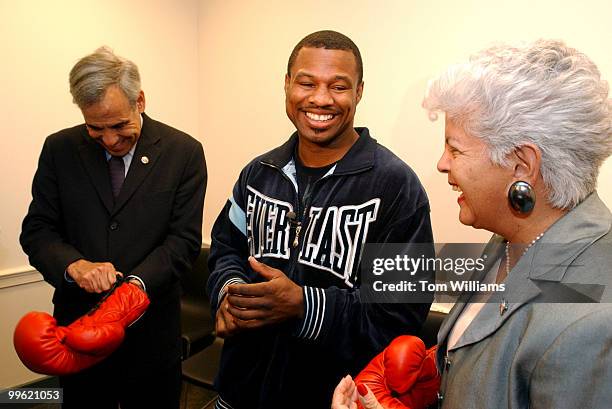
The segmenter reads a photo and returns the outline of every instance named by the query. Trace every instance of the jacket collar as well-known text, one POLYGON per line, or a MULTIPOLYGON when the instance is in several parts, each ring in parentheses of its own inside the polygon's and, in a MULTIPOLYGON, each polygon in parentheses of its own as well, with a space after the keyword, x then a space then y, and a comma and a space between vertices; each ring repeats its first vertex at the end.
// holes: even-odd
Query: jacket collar
MULTIPOLYGON (((367 128, 357 127, 355 129, 359 135, 358 139, 344 156, 338 162, 333 172, 334 175, 348 174, 360 172, 369 169, 374 166, 377 143, 375 139, 371 137, 367 128)), ((261 157, 261 162, 282 169, 293 160, 295 149, 299 138, 297 132, 294 132, 289 139, 284 144, 265 154, 261 157)))
POLYGON ((544 235, 527 254, 526 264, 529 269, 529 279, 535 279, 553 281, 562 281, 568 267, 578 255, 597 240, 609 232, 612 226, 612 215, 609 210, 599 197, 597 192, 593 192, 581 203, 549 228, 544 235), (549 262, 554 259, 554 263, 549 262))
MULTIPOLYGON (((453 349, 480 341, 495 331, 520 307, 542 294, 543 288, 562 282, 569 266, 584 250, 611 230, 612 226, 612 214, 594 191, 590 196, 552 225, 543 236, 519 261, 506 279, 506 290, 504 294, 494 293, 466 330, 453 349)), ((444 353, 448 336, 466 303, 456 303, 440 330, 438 340, 441 346, 439 357, 444 353)), ((499 251, 499 247, 504 241, 501 236, 494 234, 487 247, 499 251)), ((496 257, 492 254, 488 254, 486 249, 483 254, 487 254, 490 261, 496 257)))

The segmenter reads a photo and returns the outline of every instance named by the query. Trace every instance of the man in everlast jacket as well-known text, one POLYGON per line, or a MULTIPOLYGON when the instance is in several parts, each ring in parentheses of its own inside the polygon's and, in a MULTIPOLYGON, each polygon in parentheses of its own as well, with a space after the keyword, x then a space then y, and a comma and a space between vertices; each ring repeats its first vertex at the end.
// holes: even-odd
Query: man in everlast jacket
POLYGON ((378 304, 362 302, 358 272, 364 243, 432 243, 428 198, 417 177, 407 165, 371 137, 367 128, 353 128, 355 110, 363 92, 362 63, 359 50, 349 38, 332 30, 307 35, 295 48, 289 60, 285 81, 286 111, 297 130, 285 144, 255 159, 244 168, 225 207, 214 224, 210 260, 211 276, 208 283, 218 335, 226 338, 216 385, 219 395, 216 408, 329 408, 334 385, 347 373, 355 374, 396 336, 419 331, 430 304, 378 304))

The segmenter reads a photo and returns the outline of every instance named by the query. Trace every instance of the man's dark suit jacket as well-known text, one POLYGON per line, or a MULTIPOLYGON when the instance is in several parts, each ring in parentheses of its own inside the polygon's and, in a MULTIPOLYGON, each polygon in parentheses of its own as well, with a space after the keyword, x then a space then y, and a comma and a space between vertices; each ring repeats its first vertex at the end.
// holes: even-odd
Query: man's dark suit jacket
POLYGON ((33 199, 23 224, 20 241, 32 264, 55 289, 53 299, 55 316, 60 324, 68 324, 89 310, 101 296, 88 293, 65 279, 64 273, 69 264, 81 258, 94 262, 111 262, 124 276, 137 275, 145 284, 151 303, 144 316, 128 329, 126 340, 114 357, 121 364, 122 375, 135 376, 146 371, 160 369, 178 361, 180 354, 180 290, 179 277, 188 270, 200 251, 203 202, 207 178, 202 144, 186 134, 143 115, 143 126, 128 173, 118 197, 113 199, 105 151, 88 135, 84 124, 60 131, 48 137, 44 143, 32 189, 33 199))

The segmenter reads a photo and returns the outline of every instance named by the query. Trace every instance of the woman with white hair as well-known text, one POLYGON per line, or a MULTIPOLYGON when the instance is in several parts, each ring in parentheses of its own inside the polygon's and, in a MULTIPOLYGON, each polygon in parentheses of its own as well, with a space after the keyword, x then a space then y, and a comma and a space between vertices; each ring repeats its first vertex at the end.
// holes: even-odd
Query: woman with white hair
MULTIPOLYGON (((442 379, 438 397, 441 408, 612 408, 612 304, 606 303, 612 299, 612 215, 595 191, 600 166, 612 152, 612 106, 608 97, 608 86, 592 61, 583 54, 559 41, 540 40, 521 47, 497 46, 478 53, 466 63, 451 67, 440 77, 430 82, 423 104, 434 120, 439 112, 445 114, 445 149, 437 165, 439 171, 447 174, 452 189, 458 193, 459 219, 462 223, 494 233, 487 249, 487 264, 479 281, 504 284, 505 292, 492 294, 485 302, 475 302, 475 297, 467 294, 451 310, 438 335, 437 363, 442 379)), ((336 391, 334 409, 350 407, 357 394, 351 380, 344 379, 336 391)))

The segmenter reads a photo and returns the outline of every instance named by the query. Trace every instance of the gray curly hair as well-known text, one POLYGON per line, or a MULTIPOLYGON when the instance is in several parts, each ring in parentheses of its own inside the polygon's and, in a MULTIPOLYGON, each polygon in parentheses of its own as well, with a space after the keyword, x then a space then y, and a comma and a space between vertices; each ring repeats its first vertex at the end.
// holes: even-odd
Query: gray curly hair
POLYGON ((501 166, 507 165, 507 156, 516 148, 526 143, 534 143, 542 151, 541 172, 546 187, 548 201, 554 208, 571 209, 595 190, 599 169, 606 158, 612 154, 612 103, 608 98, 608 83, 600 78, 600 71, 587 56, 557 40, 539 40, 534 43, 518 47, 500 45, 489 48, 471 57, 468 62, 451 67, 437 79, 430 81, 422 106, 429 111, 430 119, 435 120, 438 112, 444 112, 447 118, 458 124, 469 134, 483 139, 488 146, 491 162, 501 166))
POLYGON ((70 91, 73 97, 73 101, 82 109, 98 102, 102 99, 109 86, 116 85, 123 91, 132 107, 136 104, 141 88, 140 77, 137 66, 131 61, 118 56, 107 45, 99 48, 93 53, 80 59, 71 70, 69 76, 70 91))

